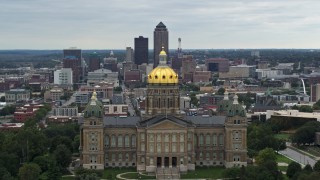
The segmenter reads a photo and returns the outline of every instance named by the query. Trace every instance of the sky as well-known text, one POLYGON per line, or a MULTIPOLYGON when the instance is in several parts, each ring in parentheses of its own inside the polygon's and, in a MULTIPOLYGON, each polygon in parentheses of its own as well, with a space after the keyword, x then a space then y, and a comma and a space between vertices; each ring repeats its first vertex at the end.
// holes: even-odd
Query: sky
POLYGON ((134 38, 141 35, 149 38, 149 49, 153 49, 153 32, 156 25, 161 21, 167 26, 169 33, 169 49, 176 49, 178 45, 178 38, 182 38, 182 49, 234 49, 287 48, 320 48, 320 0, 192 0, 67 0, 0 0, 0 49, 62 49, 72 47, 84 49, 125 49, 125 47, 134 47, 134 38))

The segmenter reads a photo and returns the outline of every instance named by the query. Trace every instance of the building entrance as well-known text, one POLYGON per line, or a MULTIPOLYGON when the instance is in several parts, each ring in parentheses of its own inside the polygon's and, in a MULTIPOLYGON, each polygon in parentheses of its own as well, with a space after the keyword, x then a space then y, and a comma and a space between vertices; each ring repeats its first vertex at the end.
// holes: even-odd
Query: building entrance
POLYGON ((164 165, 165 167, 169 167, 169 157, 165 157, 164 161, 164 165))
POLYGON ((176 167, 177 165, 177 157, 172 157, 172 167, 176 167))
POLYGON ((157 167, 161 167, 162 163, 162 158, 161 157, 157 157, 157 167))

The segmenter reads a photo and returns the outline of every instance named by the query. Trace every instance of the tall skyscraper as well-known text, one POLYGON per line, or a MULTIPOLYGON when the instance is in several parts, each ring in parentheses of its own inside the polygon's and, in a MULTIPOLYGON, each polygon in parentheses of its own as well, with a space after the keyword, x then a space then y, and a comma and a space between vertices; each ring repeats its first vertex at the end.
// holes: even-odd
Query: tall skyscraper
POLYGON ((133 62, 133 49, 130 47, 126 47, 126 62, 133 62))
POLYGON ((148 38, 144 38, 143 36, 139 36, 139 37, 134 39, 134 54, 135 64, 140 65, 144 63, 148 64, 148 38))
POLYGON ((102 68, 100 67, 101 59, 100 55, 95 52, 91 54, 90 53, 89 60, 89 71, 92 72, 96 70, 102 68))
POLYGON ((168 41, 169 43, 168 37, 169 39, 169 34, 167 29, 165 25, 161 22, 156 26, 156 27, 154 31, 154 67, 157 67, 159 63, 159 54, 162 49, 163 46, 164 48, 164 49, 167 53, 169 59, 169 46, 168 41))
POLYGON ((71 68, 72 70, 73 76, 72 74, 73 79, 73 83, 78 83, 83 77, 83 70, 82 53, 81 49, 71 48, 69 49, 64 49, 63 52, 64 56, 63 61, 63 68, 71 68))

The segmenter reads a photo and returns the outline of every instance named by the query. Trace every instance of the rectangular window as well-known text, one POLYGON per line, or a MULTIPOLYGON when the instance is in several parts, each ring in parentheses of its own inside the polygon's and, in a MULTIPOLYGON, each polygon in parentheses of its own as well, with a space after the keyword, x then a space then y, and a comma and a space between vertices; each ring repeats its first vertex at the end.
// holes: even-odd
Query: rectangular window
POLYGON ((174 132, 172 135, 172 142, 176 142, 176 134, 174 132))
POLYGON ((161 142, 161 134, 157 134, 157 142, 161 142))
POLYGON ((180 143, 180 152, 184 152, 184 143, 180 143))
POLYGON ((192 150, 192 146, 190 142, 188 142, 188 151, 191 151, 192 150))
POLYGON ((172 152, 176 152, 176 143, 172 143, 172 152))
POLYGON ((144 141, 145 139, 145 134, 144 133, 140 133, 140 137, 141 141, 144 141))
POLYGON ((153 153, 154 151, 154 145, 155 144, 151 143, 149 145, 150 152, 153 153))
POLYGON ((192 132, 188 132, 188 141, 191 141, 192 139, 192 132))
POLYGON ((182 133, 180 133, 180 142, 184 142, 184 134, 182 133))
POLYGON ((143 151, 144 153, 145 149, 145 144, 143 143, 141 143, 141 151, 143 151))
POLYGON ((157 143, 157 152, 160 153, 161 153, 161 143, 157 143))
POLYGON ((165 134, 165 142, 169 142, 169 134, 165 134))
POLYGON ((149 134, 149 142, 154 142, 154 135, 153 134, 149 134))
POLYGON ((165 152, 168 153, 169 151, 169 143, 165 143, 165 152))

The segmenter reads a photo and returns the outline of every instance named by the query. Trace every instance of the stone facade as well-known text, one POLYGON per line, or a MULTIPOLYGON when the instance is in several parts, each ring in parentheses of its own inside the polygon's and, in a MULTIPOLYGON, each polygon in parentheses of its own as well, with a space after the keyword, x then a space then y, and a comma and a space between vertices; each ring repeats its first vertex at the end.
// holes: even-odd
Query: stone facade
POLYGON ((102 169, 108 167, 127 167, 131 166, 136 167, 138 172, 146 172, 152 174, 156 173, 165 169, 169 169, 180 172, 186 172, 190 170, 195 170, 196 166, 224 166, 229 167, 247 165, 247 142, 246 138, 247 130, 247 122, 244 108, 239 104, 237 95, 233 96, 233 101, 229 99, 228 93, 226 93, 223 99, 217 105, 218 116, 185 116, 180 113, 180 96, 178 82, 177 80, 168 81, 168 78, 178 77, 166 64, 160 61, 160 65, 152 71, 148 76, 148 82, 145 113, 142 117, 131 116, 127 117, 103 117, 102 113, 103 109, 102 103, 97 100, 95 91, 89 103, 84 111, 84 119, 81 128, 81 141, 80 145, 81 159, 81 163, 84 168, 95 169, 102 169), (161 69, 161 71, 155 71, 161 69))

